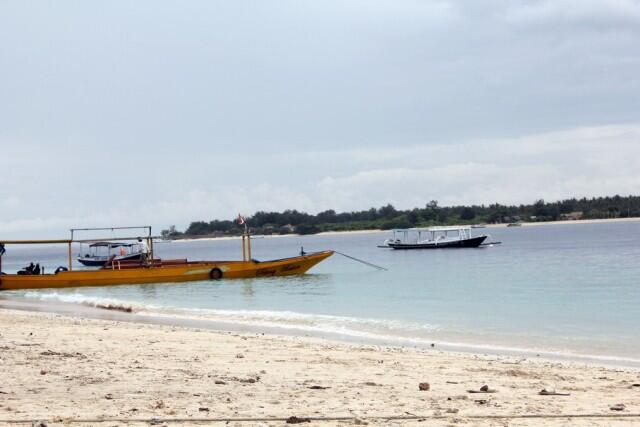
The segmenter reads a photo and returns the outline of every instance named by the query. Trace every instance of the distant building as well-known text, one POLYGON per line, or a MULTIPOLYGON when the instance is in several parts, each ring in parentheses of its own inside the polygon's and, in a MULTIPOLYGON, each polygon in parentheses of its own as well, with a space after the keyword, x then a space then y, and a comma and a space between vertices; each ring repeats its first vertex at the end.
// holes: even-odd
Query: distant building
POLYGON ((583 212, 581 211, 574 211, 576 212, 572 212, 560 215, 560 219, 565 220, 579 220, 583 218, 583 212))
POLYGON ((280 233, 283 234, 289 234, 294 232, 295 231, 295 227, 294 226, 290 224, 287 224, 281 227, 280 228, 280 233))

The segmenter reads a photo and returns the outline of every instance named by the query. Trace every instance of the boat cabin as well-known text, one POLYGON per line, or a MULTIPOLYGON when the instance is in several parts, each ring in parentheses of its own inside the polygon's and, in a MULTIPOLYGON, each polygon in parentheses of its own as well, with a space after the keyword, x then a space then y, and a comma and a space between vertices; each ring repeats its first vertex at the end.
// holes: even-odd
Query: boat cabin
POLYGON ((110 260, 120 261, 127 260, 139 260, 143 251, 141 245, 137 243, 111 242, 106 241, 102 241, 89 244, 88 249, 88 253, 82 254, 82 243, 80 246, 80 254, 76 260, 86 266, 101 266, 110 260))
POLYGON ((488 236, 484 235, 474 237, 471 234, 471 226, 442 226, 440 227, 397 229, 392 230, 393 234, 391 238, 385 240, 382 247, 389 247, 395 249, 410 249, 433 248, 458 247, 479 247, 488 236))

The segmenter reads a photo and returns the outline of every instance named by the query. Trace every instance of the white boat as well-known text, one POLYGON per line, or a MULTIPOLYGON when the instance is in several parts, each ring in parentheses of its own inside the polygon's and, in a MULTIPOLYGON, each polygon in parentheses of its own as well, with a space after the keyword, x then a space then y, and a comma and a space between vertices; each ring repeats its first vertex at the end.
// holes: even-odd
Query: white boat
POLYGON ((78 262, 86 266, 103 266, 108 262, 129 261, 140 260, 141 256, 140 246, 135 243, 111 242, 103 241, 101 242, 96 242, 89 245, 89 252, 77 258, 78 262))
POLYGON ((487 235, 471 236, 471 226, 448 226, 446 227, 412 228, 406 229, 396 229, 392 230, 393 236, 385 241, 380 247, 396 249, 430 249, 453 248, 475 248, 481 246, 488 236, 487 235))

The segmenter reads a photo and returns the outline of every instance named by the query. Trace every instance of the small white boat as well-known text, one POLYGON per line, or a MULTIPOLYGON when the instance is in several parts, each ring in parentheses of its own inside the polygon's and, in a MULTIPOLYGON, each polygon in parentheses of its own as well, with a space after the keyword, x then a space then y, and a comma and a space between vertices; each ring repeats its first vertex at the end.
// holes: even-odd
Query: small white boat
POLYGON ((393 236, 385 241, 380 247, 396 249, 430 249, 453 248, 475 248, 481 246, 488 236, 487 235, 471 236, 471 226, 450 226, 448 227, 412 228, 406 229, 396 229, 392 230, 393 236))
POLYGON ((109 261, 117 262, 120 261, 127 261, 140 260, 141 256, 140 245, 133 243, 128 243, 103 241, 101 242, 96 242, 89 245, 89 252, 77 258, 78 262, 86 266, 97 266, 102 267, 109 261))

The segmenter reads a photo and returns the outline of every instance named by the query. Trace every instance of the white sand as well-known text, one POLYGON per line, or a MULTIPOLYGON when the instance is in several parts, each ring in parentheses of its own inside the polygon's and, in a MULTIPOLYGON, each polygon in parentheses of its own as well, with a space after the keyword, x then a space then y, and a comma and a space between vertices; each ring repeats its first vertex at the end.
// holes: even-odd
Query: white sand
POLYGON ((158 418, 160 425, 196 425, 180 419, 243 418, 252 420, 234 421, 228 425, 286 425, 283 420, 291 416, 329 418, 302 425, 351 425, 367 423, 371 425, 470 426, 623 426, 640 425, 640 386, 640 371, 632 368, 611 368, 505 357, 457 354, 438 351, 346 345, 301 338, 221 332, 174 327, 67 317, 54 314, 25 312, 2 309, 0 315, 0 425, 6 425, 8 421, 46 419, 50 425, 71 425, 74 419, 111 419, 109 423, 85 422, 72 425, 150 425, 144 419, 158 418), (498 390, 491 394, 469 394, 466 389, 478 389, 485 383, 498 390), (544 388, 571 394, 557 397, 537 395, 544 388), (609 406, 621 403, 625 405, 625 411, 613 412, 609 406), (430 391, 418 391, 420 382, 430 383, 430 391), (410 419, 389 419, 384 417, 406 417, 410 419), (330 387, 312 390, 311 386, 330 387))

